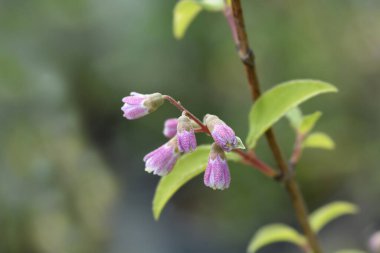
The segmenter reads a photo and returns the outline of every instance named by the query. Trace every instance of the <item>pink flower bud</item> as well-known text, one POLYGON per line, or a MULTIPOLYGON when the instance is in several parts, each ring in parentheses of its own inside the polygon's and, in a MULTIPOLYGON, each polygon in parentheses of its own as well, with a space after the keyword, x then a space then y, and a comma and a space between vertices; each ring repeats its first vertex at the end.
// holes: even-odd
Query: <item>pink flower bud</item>
POLYGON ((163 96, 159 93, 147 94, 140 94, 135 92, 131 92, 129 96, 123 98, 122 101, 125 104, 120 109, 124 112, 123 116, 130 120, 136 119, 144 116, 154 111, 163 104, 164 100, 163 96))
POLYGON ((155 150, 146 155, 143 160, 145 163, 145 169, 147 172, 155 174, 161 176, 167 175, 173 168, 180 154, 177 149, 177 138, 175 137, 169 141, 155 150))
POLYGON ((229 152, 233 149, 237 148, 239 144, 235 134, 233 130, 224 122, 214 115, 207 114, 204 119, 204 122, 210 131, 213 138, 215 142, 216 143, 224 150, 229 152))
POLYGON ((197 144, 195 135, 191 120, 187 117, 187 116, 183 115, 182 116, 178 118, 177 132, 178 142, 178 148, 180 152, 184 152, 185 153, 190 152, 196 149, 197 144))
POLYGON ((208 164, 204 176, 204 184, 209 187, 216 189, 223 190, 228 188, 231 180, 230 173, 225 155, 224 151, 215 143, 213 143, 209 157, 208 164))
POLYGON ((370 249, 372 253, 380 253, 380 231, 379 231, 375 233, 370 237, 369 242, 368 244, 370 249))
POLYGON ((177 132, 177 128, 178 120, 177 118, 169 118, 171 119, 167 119, 164 124, 164 128, 163 133, 165 137, 170 138, 174 137, 175 136, 177 132))

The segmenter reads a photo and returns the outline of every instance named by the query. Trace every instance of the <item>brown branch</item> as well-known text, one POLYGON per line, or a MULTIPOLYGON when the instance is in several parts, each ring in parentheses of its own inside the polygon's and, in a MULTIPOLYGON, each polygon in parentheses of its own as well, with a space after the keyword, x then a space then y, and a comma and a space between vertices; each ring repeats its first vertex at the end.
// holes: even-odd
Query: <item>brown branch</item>
MULTIPOLYGON (((320 253, 322 252, 315 234, 312 230, 308 218, 308 212, 301 192, 291 170, 289 168, 281 152, 274 133, 272 129, 269 129, 266 133, 266 138, 275 159, 284 179, 285 187, 291 199, 298 221, 306 236, 309 244, 314 253, 320 253)), ((261 93, 260 88, 259 81, 255 65, 255 60, 253 52, 249 46, 249 42, 245 27, 243 13, 240 0, 232 0, 232 7, 238 39, 238 44, 236 45, 238 49, 238 54, 244 65, 246 74, 251 90, 252 99, 255 100, 260 97, 261 93)))
POLYGON ((239 56, 244 65, 246 73, 247 78, 250 85, 252 99, 256 100, 261 94, 260 87, 255 65, 255 57, 252 50, 250 49, 247 35, 244 22, 242 10, 241 6, 240 1, 232 1, 232 9, 233 15, 235 22, 236 27, 235 28, 237 34, 238 40, 237 48, 239 56))

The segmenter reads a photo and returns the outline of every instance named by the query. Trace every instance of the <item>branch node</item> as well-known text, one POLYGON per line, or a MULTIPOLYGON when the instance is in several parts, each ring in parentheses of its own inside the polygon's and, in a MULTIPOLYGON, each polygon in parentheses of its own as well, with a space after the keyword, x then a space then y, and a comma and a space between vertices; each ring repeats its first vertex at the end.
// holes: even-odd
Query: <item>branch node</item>
POLYGON ((288 171, 285 173, 282 171, 278 172, 273 178, 278 182, 283 183, 285 183, 293 179, 295 175, 295 171, 293 167, 290 167, 288 171))
POLYGON ((238 52, 239 54, 239 56, 242 62, 246 65, 251 66, 249 67, 254 67, 254 56, 253 52, 250 48, 245 52, 243 52, 240 48, 238 52))

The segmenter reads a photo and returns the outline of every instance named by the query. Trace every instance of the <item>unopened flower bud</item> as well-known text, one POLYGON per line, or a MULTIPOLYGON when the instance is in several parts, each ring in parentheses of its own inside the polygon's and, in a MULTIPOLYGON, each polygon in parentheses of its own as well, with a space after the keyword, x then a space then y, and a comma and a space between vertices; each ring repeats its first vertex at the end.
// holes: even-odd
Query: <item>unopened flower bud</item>
POLYGON ((123 116, 130 120, 139 118, 144 116, 152 112, 153 112, 163 104, 164 100, 163 96, 159 93, 147 94, 140 94, 135 92, 131 92, 129 96, 123 98, 122 101, 125 104, 120 109, 124 112, 123 116))
POLYGON ((230 174, 225 154, 223 150, 220 146, 213 142, 211 149, 208 162, 204 176, 204 184, 209 187, 216 189, 223 190, 229 187, 231 179, 230 174))
POLYGON ((195 135, 191 120, 187 117, 187 116, 183 115, 178 118, 177 132, 178 142, 178 148, 180 152, 184 152, 185 153, 190 152, 196 149, 197 144, 195 135))
POLYGON ((240 139, 237 138, 233 130, 224 122, 214 115, 207 114, 204 118, 204 122, 210 131, 213 138, 216 143, 224 150, 229 152, 233 149, 237 148, 241 148, 242 143, 241 143, 240 139))
POLYGON ((380 231, 379 231, 375 233, 370 237, 369 242, 369 247, 372 253, 380 253, 380 231))
POLYGON ((177 147, 177 141, 176 136, 166 143, 155 150, 146 155, 143 160, 145 163, 145 171, 161 176, 167 175, 173 168, 180 154, 179 153, 177 147))
POLYGON ((164 128, 163 133, 165 137, 170 138, 174 137, 175 136, 177 132, 177 128, 178 120, 177 118, 169 118, 171 119, 167 119, 164 124, 164 128))

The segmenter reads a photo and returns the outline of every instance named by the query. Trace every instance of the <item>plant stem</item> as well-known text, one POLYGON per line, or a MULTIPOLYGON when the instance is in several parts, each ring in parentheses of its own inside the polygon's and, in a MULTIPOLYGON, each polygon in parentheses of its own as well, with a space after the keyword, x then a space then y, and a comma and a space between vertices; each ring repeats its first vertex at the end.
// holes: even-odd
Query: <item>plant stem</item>
MULTIPOLYGON (((250 165, 254 168, 256 168, 261 172, 267 176, 273 178, 277 177, 277 173, 269 166, 259 159, 253 154, 247 153, 239 149, 234 149, 233 152, 237 153, 243 160, 246 164, 250 165)), ((211 135, 211 134, 207 126, 205 125, 194 115, 183 106, 182 107, 181 103, 170 96, 166 95, 164 95, 164 99, 168 101, 178 109, 182 112, 183 112, 190 118, 197 123, 200 128, 195 130, 197 131, 195 132, 202 132, 211 135)))
POLYGON ((298 162, 301 156, 302 152, 302 147, 303 141, 305 137, 305 135, 300 133, 299 131, 296 131, 296 137, 294 146, 292 154, 290 160, 290 167, 294 168, 298 162))
MULTIPOLYGON (((283 176, 285 187, 289 195, 295 211, 298 221, 306 236, 310 247, 314 253, 322 253, 319 243, 315 234, 312 230, 308 218, 308 212, 303 197, 296 180, 292 172, 289 168, 283 157, 274 133, 272 129, 269 129, 266 133, 266 138, 279 168, 283 176)), ((236 29, 238 38, 238 42, 237 46, 239 55, 244 65, 246 74, 251 90, 251 95, 253 100, 259 98, 261 94, 258 76, 256 71, 254 55, 249 46, 249 42, 245 27, 243 14, 240 0, 231 0, 236 29)))
POLYGON ((234 152, 238 154, 242 157, 244 162, 258 169, 264 174, 269 177, 274 178, 277 176, 277 173, 270 167, 262 161, 256 157, 256 155, 248 153, 238 149, 235 149, 234 152))
POLYGON ((226 18, 228 23, 231 30, 232 36, 234 40, 235 44, 237 44, 239 43, 236 28, 234 18, 232 11, 232 7, 227 4, 227 1, 225 1, 225 5, 224 14, 226 18))

